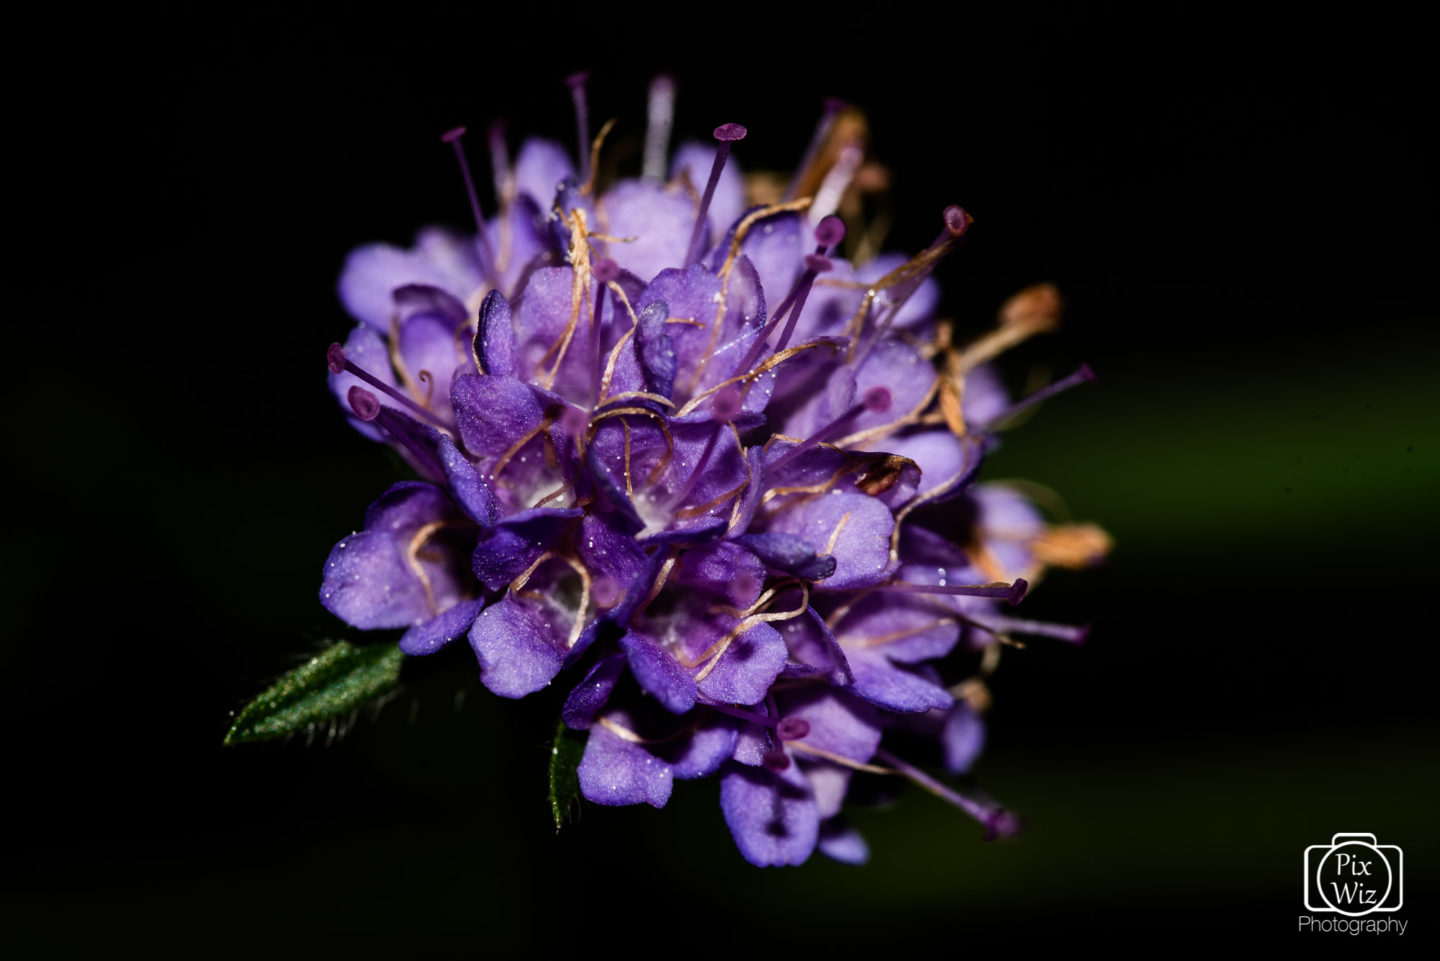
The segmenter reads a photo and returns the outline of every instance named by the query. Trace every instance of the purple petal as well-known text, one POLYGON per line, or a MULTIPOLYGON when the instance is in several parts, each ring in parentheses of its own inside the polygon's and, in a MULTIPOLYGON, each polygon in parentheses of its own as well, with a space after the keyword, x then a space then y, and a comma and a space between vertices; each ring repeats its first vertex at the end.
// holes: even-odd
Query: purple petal
POLYGON ((941 736, 946 768, 955 775, 966 773, 983 749, 985 738, 985 727, 983 719, 962 699, 957 701, 947 714, 941 736))
MULTIPOLYGON (((837 643, 848 652, 879 653, 902 663, 915 663, 942 657, 950 653, 959 639, 960 626, 949 596, 881 592, 860 599, 834 627, 837 643)), ((960 578, 962 569, 903 567, 901 574, 914 574, 916 583, 973 583, 977 581, 960 578)))
POLYGON ((690 737, 674 742, 676 746, 665 751, 665 757, 672 765, 675 777, 679 779, 695 779, 705 777, 716 772, 735 752, 741 722, 733 718, 718 716, 704 724, 690 737))
POLYGON ((652 277, 666 268, 683 266, 684 254, 696 216, 695 203, 685 191, 646 181, 628 180, 617 184, 604 195, 601 206, 607 233, 630 241, 609 244, 607 252, 621 267, 643 277, 652 277))
POLYGON ((471 558, 471 566, 476 576, 489 590, 499 590, 516 578, 559 540, 573 519, 583 514, 579 509, 554 510, 547 508, 538 508, 516 514, 497 524, 491 538, 478 543, 471 558))
POLYGON ((559 671, 562 664, 563 637, 556 628, 561 625, 546 624, 535 611, 508 595, 479 614, 470 632, 469 639, 480 665, 482 682, 493 692, 503 697, 518 698, 542 689, 547 686, 559 671))
POLYGON ((518 192, 533 199, 541 211, 549 211, 561 180, 575 175, 569 152, 557 142, 541 139, 528 139, 522 146, 516 159, 514 170, 518 192))
POLYGON ((515 355, 515 337, 512 325, 510 303, 499 290, 490 292, 482 303, 478 317, 477 333, 473 346, 485 373, 493 376, 512 377, 516 376, 515 355))
MULTIPOLYGON (((627 805, 645 802, 659 809, 667 802, 673 786, 673 773, 670 765, 657 758, 642 746, 617 735, 600 723, 591 728, 584 755, 577 772, 583 796, 593 802, 608 805, 627 805)), ((617 723, 628 726, 626 717, 618 712, 612 716, 617 723)))
POLYGON ((718 544, 702 546, 686 551, 671 575, 675 584, 699 590, 739 609, 746 609, 758 599, 766 576, 766 570, 759 558, 734 541, 726 541, 718 544))
POLYGON ((801 766, 811 786, 819 816, 823 819, 831 818, 839 813, 851 780, 852 770, 828 761, 811 762, 806 760, 801 766))
POLYGON ((456 447, 452 439, 447 435, 441 434, 439 442, 439 452, 451 492, 470 516, 481 526, 482 536, 488 535, 497 520, 497 507, 489 485, 485 482, 474 465, 456 447))
POLYGON ((638 316, 635 338, 643 370, 646 391, 668 398, 672 396, 678 363, 672 339, 668 336, 666 320, 669 316, 668 306, 659 300, 646 305, 638 316))
POLYGON ((777 304, 788 292, 802 271, 804 254, 813 252, 813 242, 799 214, 788 213, 767 218, 752 225, 742 244, 742 251, 754 264, 764 290, 768 292, 770 300, 777 304))
POLYGON ((902 437, 888 437, 876 442, 876 448, 915 461, 923 475, 916 494, 931 502, 939 502, 946 493, 953 495, 960 492, 979 466, 981 458, 975 445, 966 446, 947 429, 922 431, 902 437))
POLYGON ((755 866, 798 865, 804 862, 815 848, 819 832, 819 817, 806 781, 795 764, 778 774, 765 769, 732 764, 726 767, 721 784, 721 804, 726 822, 742 855, 755 866))
POLYGON ((814 498, 780 514, 772 524, 772 530, 793 534, 810 545, 818 555, 833 555, 837 562, 835 573, 821 584, 825 590, 848 590, 875 585, 885 580, 891 571, 889 552, 894 520, 890 510, 876 499, 860 494, 835 493, 814 498))
POLYGON ((846 653, 854 675, 853 691, 878 706, 901 713, 920 713, 936 708, 949 708, 955 700, 932 673, 923 668, 907 669, 893 663, 882 653, 874 649, 851 650, 846 653))
POLYGON ((452 389, 452 400, 461 436, 467 450, 478 456, 497 458, 508 452, 517 441, 539 428, 543 420, 544 412, 540 396, 531 386, 511 377, 468 374, 455 379, 452 389))
POLYGON ((845 864, 860 865, 867 863, 869 858, 869 848, 863 837, 855 829, 836 820, 831 820, 824 823, 821 827, 817 848, 828 857, 845 864))
POLYGON ((595 718, 608 702, 611 694, 626 665, 625 657, 616 655, 599 659, 591 668, 583 680, 572 690, 562 710, 562 719, 567 726, 577 730, 588 729, 593 723, 595 718))
POLYGON ((621 638, 620 645, 625 652, 630 669, 640 687, 655 698, 661 705, 674 714, 682 714, 695 705, 696 685, 692 676, 667 652, 657 644, 632 632, 621 638))
POLYGON ((322 605, 344 621, 362 629, 409 627, 424 622, 456 602, 460 591, 447 554, 441 562, 419 561, 431 588, 428 596, 423 582, 410 563, 409 552, 413 538, 427 525, 455 519, 454 505, 438 487, 420 482, 407 482, 390 487, 367 511, 363 531, 340 541, 332 551, 324 568, 321 595, 322 605))
POLYGON ((994 419, 1009 407, 1009 397, 995 369, 987 364, 966 372, 961 406, 963 419, 967 425, 982 425, 994 419))
MULTIPOLYGON (((836 642, 823 617, 812 606, 803 616, 786 620, 780 630, 793 659, 800 664, 812 669, 833 674, 843 685, 853 683, 853 675, 843 651, 836 642)), ((776 606, 787 610, 788 599, 785 594, 776 599, 776 606)))
POLYGON ((742 535, 732 540, 751 550, 769 567, 783 573, 791 574, 805 580, 821 580, 833 574, 837 564, 833 556, 818 556, 814 548, 794 535, 778 532, 742 535))
POLYGON ((460 602, 423 624, 411 627, 402 637, 399 643, 400 649, 408 655, 423 656, 436 652, 467 632, 484 606, 483 598, 460 602))
POLYGON ((712 701, 731 704, 756 704, 763 700, 771 685, 784 667, 788 652, 784 642, 777 631, 766 622, 755 625, 734 640, 720 657, 718 662, 706 677, 698 682, 698 688, 712 701))
POLYGON ((787 718, 799 718, 809 722, 810 730, 800 741, 805 744, 859 762, 868 762, 878 748, 881 735, 879 716, 870 705, 846 693, 821 688, 788 693, 780 700, 781 714, 787 718))

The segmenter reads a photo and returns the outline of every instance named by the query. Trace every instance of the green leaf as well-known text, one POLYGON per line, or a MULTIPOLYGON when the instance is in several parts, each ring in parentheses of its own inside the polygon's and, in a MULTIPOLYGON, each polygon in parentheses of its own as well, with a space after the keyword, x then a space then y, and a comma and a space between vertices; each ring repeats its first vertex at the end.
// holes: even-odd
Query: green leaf
POLYGON ((223 742, 227 745, 282 737, 355 710, 376 696, 398 685, 403 654, 394 643, 358 646, 340 640, 300 667, 288 673, 247 705, 240 713, 223 742))
POLYGON ((586 737, 580 732, 571 730, 562 721, 558 724, 552 748, 549 771, 549 798, 557 834, 579 805, 581 797, 577 771, 584 752, 586 737))

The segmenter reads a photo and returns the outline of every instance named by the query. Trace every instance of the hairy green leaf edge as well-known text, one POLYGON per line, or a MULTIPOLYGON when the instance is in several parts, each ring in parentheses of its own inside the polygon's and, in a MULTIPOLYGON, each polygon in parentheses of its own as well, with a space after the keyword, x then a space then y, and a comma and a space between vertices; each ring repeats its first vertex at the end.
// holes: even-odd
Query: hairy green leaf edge
POLYGON ((571 730, 562 721, 558 724, 552 748, 549 769, 549 799, 557 834, 567 820, 571 818, 581 799, 577 770, 584 753, 586 737, 580 732, 571 730))
POLYGON ((226 745, 274 739, 302 731, 315 724, 352 712, 373 698, 398 685, 401 665, 405 656, 395 644, 356 646, 340 640, 300 667, 286 674, 242 709, 224 740, 226 745))

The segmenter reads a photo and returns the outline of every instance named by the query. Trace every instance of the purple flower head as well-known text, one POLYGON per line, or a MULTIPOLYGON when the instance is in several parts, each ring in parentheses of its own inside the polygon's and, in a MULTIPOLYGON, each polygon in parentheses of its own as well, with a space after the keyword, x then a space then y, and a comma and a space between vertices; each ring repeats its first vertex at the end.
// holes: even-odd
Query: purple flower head
POLYGON ((865 860, 866 844, 841 816, 847 789, 856 778, 906 777, 977 818, 990 837, 1012 832, 1018 821, 990 801, 964 793, 887 749, 890 734, 931 738, 935 763, 955 775, 969 769, 984 741, 985 680, 999 647, 1025 634, 1080 641, 1086 629, 1015 618, 1009 611, 1049 566, 1083 566, 1104 556, 1110 541, 1093 525, 1049 525, 1022 488, 975 483, 986 453, 1021 411, 1090 375, 1088 367, 1038 394, 1012 401, 989 362, 1005 348, 1056 325, 1060 300, 1047 285, 1023 292, 1002 308, 998 327, 961 345, 950 323, 938 319, 937 265, 963 242, 972 221, 958 206, 943 209, 929 247, 853 261, 859 224, 841 217, 866 181, 854 110, 829 109, 792 184, 768 195, 738 170, 747 131, 733 122, 667 156, 671 84, 656 81, 641 176, 605 183, 596 171, 609 125, 591 139, 582 76, 572 78, 580 147, 574 156, 553 141, 526 141, 512 166, 498 130, 490 138, 496 205, 484 211, 458 129, 442 138, 455 150, 476 227, 472 235, 425 229, 410 250, 375 244, 350 255, 339 295, 359 325, 327 354, 332 388, 360 432, 396 447, 422 478, 391 487, 326 561, 321 601, 357 629, 403 629, 402 651, 421 656, 467 638, 487 689, 515 699, 560 686, 563 723, 587 738, 576 773, 582 795, 597 804, 666 804, 675 780, 718 776, 721 811, 744 858, 757 865, 801 864, 817 849, 847 863, 865 860))

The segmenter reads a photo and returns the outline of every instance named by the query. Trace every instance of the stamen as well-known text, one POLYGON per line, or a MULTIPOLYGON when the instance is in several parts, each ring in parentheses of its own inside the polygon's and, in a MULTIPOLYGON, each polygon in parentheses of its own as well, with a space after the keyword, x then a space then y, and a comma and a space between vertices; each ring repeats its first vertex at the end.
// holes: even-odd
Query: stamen
POLYGON ((477 229, 477 243, 481 258, 485 265, 488 277, 493 287, 495 279, 493 275, 494 256, 488 240, 486 225, 478 200, 477 194, 462 141, 466 128, 462 126, 451 129, 441 136, 443 142, 448 143, 454 148, 477 229))
POLYGON ((365 422, 377 421, 382 429, 410 452, 416 458, 416 463, 435 477, 444 478, 445 471, 434 451, 422 446, 416 437, 414 428, 421 426, 401 414, 381 405, 375 395, 357 385, 352 385, 347 394, 347 400, 356 417, 365 422))
POLYGON ((745 138, 747 131, 744 126, 734 123, 728 123, 715 128, 713 135, 717 141, 717 148, 710 175, 700 203, 684 263, 687 268, 699 258, 707 223, 708 209, 730 150, 731 143, 745 138))
MULTIPOLYGON (((963 238, 973 220, 959 205, 950 205, 942 212, 943 226, 933 243, 919 254, 872 285, 872 291, 886 290, 885 312, 876 323, 874 333, 865 346, 851 361, 857 366, 886 334, 900 311, 933 271, 941 259, 963 238)), ((858 343, 860 330, 856 329, 855 334, 858 343)), ((862 310, 868 310, 868 302, 862 310)), ((863 322, 863 314, 858 318, 863 322)))
POLYGON ((711 405, 712 420, 723 423, 732 423, 742 408, 742 399, 740 390, 733 384, 721 390, 715 395, 711 405))
POLYGON ((577 130, 577 152, 579 159, 579 181, 583 183, 588 182, 590 174, 588 149, 590 145, 588 129, 588 107, 585 84, 588 79, 588 72, 579 72, 567 77, 566 82, 570 88, 576 114, 577 130))
POLYGON ((823 254, 827 252, 826 248, 833 248, 843 241, 846 232, 843 220, 837 216, 828 215, 821 219, 814 232, 814 236, 818 245, 816 253, 823 254))
POLYGON ((1087 363, 1070 375, 1035 392, 1017 402, 990 419, 977 429, 984 431, 992 430, 999 424, 1063 391, 1095 379, 1096 375, 1087 363))
POLYGON ((801 162, 782 199, 789 200, 795 197, 804 178, 819 158, 824 145, 829 136, 836 117, 846 106, 845 101, 837 98, 826 98, 823 102, 823 111, 801 162))
POLYGON ((667 504, 667 511, 672 511, 681 504, 693 489, 697 481, 702 475, 715 448, 717 440, 726 429, 725 424, 716 424, 715 429, 710 435, 696 464, 679 491, 670 497, 667 504))
POLYGON ((852 142, 841 148, 835 163, 825 177, 815 195, 815 200, 809 212, 812 220, 820 216, 833 214, 838 208, 845 191, 850 185, 863 160, 863 150, 858 143, 852 142))
POLYGON ((330 371, 335 374, 348 372, 390 397, 420 417, 437 426, 444 427, 449 426, 439 417, 349 360, 343 347, 338 343, 332 343, 327 350, 327 363, 330 371))
POLYGON ((515 179, 510 163, 505 140, 505 123, 498 119, 491 126, 488 133, 488 146, 491 159, 493 183, 497 201, 503 208, 507 207, 513 198, 515 190, 515 179))
POLYGON ((811 725, 805 719, 797 717, 787 717, 780 721, 776 728, 776 734, 782 740, 797 740, 805 737, 810 733, 811 725))
POLYGON ((880 585, 880 589, 912 593, 920 593, 997 598, 1007 600, 1012 606, 1018 604, 1026 594, 1029 584, 1024 578, 1017 578, 1012 584, 999 583, 990 585, 933 585, 904 582, 892 582, 880 585))
POLYGON ((773 471, 788 463, 801 454, 827 439, 843 431, 864 412, 883 413, 890 409, 892 402, 891 392, 881 384, 868 389, 860 401, 814 434, 794 446, 768 465, 766 470, 773 471))
POLYGON ((1069 625, 1039 621, 1010 618, 998 615, 988 615, 982 618, 967 617, 966 620, 993 634, 1009 632, 1052 638, 1080 645, 1086 641, 1091 631, 1091 625, 1069 625))
POLYGON ((378 416, 381 406, 375 396, 357 385, 353 385, 348 392, 347 399, 354 413, 361 421, 368 422, 372 421, 378 416))
POLYGON ((1020 826, 1018 817, 995 804, 968 797, 934 779, 924 772, 881 748, 875 756, 924 789, 958 807, 977 820, 986 830, 986 840, 1011 836, 1019 832, 1020 826))
POLYGON ((601 317, 607 291, 607 285, 615 280, 620 272, 617 262, 609 258, 602 257, 593 266, 591 272, 597 283, 597 287, 591 331, 591 374, 596 398, 595 407, 599 407, 604 389, 601 376, 601 317))
POLYGON ((999 312, 999 326, 965 348, 957 361, 961 373, 980 365, 1036 334, 1052 331, 1058 327, 1063 305, 1058 291, 1052 284, 1044 283, 1024 289, 1007 300, 999 312))
POLYGON ((772 331, 790 309, 789 320, 775 348, 776 353, 782 351, 788 343, 817 274, 832 269, 833 265, 824 254, 844 239, 845 231, 843 221, 832 215, 821 219, 813 234, 817 244, 815 253, 804 257, 805 270, 775 310, 765 327, 747 352, 737 369, 747 371, 758 357, 772 331))
POLYGON ((649 89, 647 108, 647 129, 643 157, 642 178, 653 181, 664 181, 666 174, 666 161, 673 118, 675 83, 667 76, 658 76, 652 82, 649 89))
POLYGON ((792 761, 783 748, 773 748, 762 755, 761 764, 765 769, 774 773, 782 772, 789 768, 792 761))

